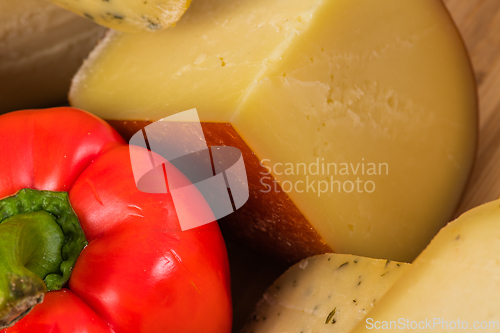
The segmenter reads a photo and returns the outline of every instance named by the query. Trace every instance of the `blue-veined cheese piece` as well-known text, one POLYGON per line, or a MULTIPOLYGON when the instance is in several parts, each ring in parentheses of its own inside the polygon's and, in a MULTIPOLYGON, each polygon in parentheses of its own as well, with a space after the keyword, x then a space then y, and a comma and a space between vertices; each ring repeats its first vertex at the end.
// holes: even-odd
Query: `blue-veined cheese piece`
POLYGON ((175 24, 189 7, 191 0, 50 0, 55 4, 72 11, 80 16, 85 17, 101 25, 117 30, 129 32, 148 31, 153 31, 162 30, 175 24))

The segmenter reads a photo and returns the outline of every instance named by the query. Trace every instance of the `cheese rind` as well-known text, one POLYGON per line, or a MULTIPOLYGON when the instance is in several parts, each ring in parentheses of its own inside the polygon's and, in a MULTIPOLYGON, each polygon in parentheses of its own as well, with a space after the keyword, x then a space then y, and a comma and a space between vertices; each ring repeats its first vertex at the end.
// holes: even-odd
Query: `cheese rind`
POLYGON ((105 29, 93 23, 83 19, 46 1, 32 0, 0 1, 0 113, 26 108, 37 108, 63 104, 67 103, 67 95, 71 79, 85 57, 104 33, 105 29))
MULTIPOLYGON (((200 124, 208 147, 228 146, 235 147, 240 151, 245 162, 245 169, 250 194, 247 202, 234 212, 218 220, 219 226, 234 239, 238 239, 248 249, 268 255, 271 253, 276 258, 288 263, 295 263, 311 255, 334 252, 325 243, 284 192, 266 191, 266 187, 260 183, 261 176, 266 170, 234 129, 229 123, 209 123, 205 122, 200 124), (270 214, 280 217, 278 223, 271 223, 270 214)), ((138 131, 152 123, 147 121, 119 121, 107 120, 128 142, 138 131)), ((171 140, 168 134, 161 130, 155 132, 148 128, 148 137, 154 137, 156 142, 161 142, 163 149, 178 150, 179 144, 178 137, 188 138, 191 136, 177 133, 177 138, 171 140)), ((275 182, 273 186, 280 187, 275 182)))
POLYGON ((375 309, 352 332, 366 332, 392 324, 392 331, 402 331, 415 329, 416 324, 426 328, 426 331, 449 332, 459 329, 480 329, 490 332, 500 329, 500 317, 498 313, 498 304, 500 304, 500 260, 498 255, 500 251, 500 200, 496 200, 468 211, 442 229, 423 252, 418 257, 407 271, 403 279, 399 280, 377 305, 375 309))
POLYGON ((376 305, 378 301, 401 276, 408 268, 409 264, 348 255, 330 254, 324 254, 305 259, 292 267, 270 286, 258 304, 247 325, 242 329, 241 333, 302 332, 348 332, 376 305))
MULTIPOLYGON (((273 178, 328 246, 336 252, 407 261, 413 260, 452 215, 457 205, 471 169, 476 144, 477 104, 473 76, 463 44, 445 8, 439 0, 324 0, 258 0, 252 1, 198 0, 174 28, 155 34, 110 34, 93 53, 74 80, 70 94, 73 105, 90 111, 106 119, 125 120, 156 120, 181 111, 197 108, 202 122, 229 122, 271 174, 262 173, 260 181, 268 191, 277 191, 271 182, 273 178)), ((270 205, 265 216, 255 216, 254 220, 272 225, 281 221, 270 205)), ((276 236, 286 240, 285 234, 276 236)))
POLYGON ((172 26, 178 21, 190 5, 191 0, 106 0, 102 1, 82 0, 51 0, 52 2, 81 16, 91 20, 103 26, 114 29, 127 32, 154 31, 162 30, 172 26))

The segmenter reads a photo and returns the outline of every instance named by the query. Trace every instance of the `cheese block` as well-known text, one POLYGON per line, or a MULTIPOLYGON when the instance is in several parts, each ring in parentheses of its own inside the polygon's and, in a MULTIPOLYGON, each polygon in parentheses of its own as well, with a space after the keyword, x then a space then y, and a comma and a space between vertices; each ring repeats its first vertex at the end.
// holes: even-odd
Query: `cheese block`
POLYGON ((81 18, 46 1, 34 0, 0 1, 0 113, 18 109, 43 107, 67 103, 67 95, 71 79, 86 56, 104 32, 104 28, 81 18))
POLYGON ((130 135, 148 123, 195 107, 206 129, 205 135, 218 144, 243 147, 251 197, 244 207, 220 221, 225 233, 255 248, 295 262, 314 253, 337 252, 404 261, 412 261, 454 213, 471 169, 476 142, 477 104, 473 75, 464 46, 445 8, 439 0, 255 0, 251 1, 197 0, 174 28, 153 34, 110 33, 94 50, 73 80, 70 95, 71 104, 109 120, 123 133, 130 135))
POLYGON ((191 0, 87 0, 50 0, 55 4, 72 11, 77 14, 93 21, 103 26, 122 31, 131 32, 162 30, 175 24, 189 7, 191 0))
POLYGON ((436 332, 449 332, 457 330, 474 330, 491 332, 500 330, 500 316, 497 311, 500 300, 500 200, 496 200, 468 211, 442 229, 427 247, 412 264, 405 274, 404 279, 397 281, 393 287, 359 325, 352 332, 365 332, 381 329, 391 329, 391 331, 412 331, 418 328, 436 332))
POLYGON ((268 289, 241 333, 300 332, 304 333, 337 332, 348 332, 377 304, 379 299, 383 296, 408 268, 409 264, 349 255, 331 254, 326 254, 307 258, 293 266, 278 279, 268 289))

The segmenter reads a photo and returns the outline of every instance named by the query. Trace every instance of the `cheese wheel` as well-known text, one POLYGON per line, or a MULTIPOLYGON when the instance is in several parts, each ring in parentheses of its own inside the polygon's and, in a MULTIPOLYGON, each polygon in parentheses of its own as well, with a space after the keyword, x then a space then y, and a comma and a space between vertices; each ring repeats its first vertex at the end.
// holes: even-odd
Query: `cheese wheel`
POLYGON ((245 333, 300 332, 304 333, 337 332, 348 332, 369 313, 379 300, 404 273, 408 269, 409 264, 349 255, 329 254, 324 254, 305 259, 292 267, 270 286, 258 304, 248 323, 240 332, 245 333))
POLYGON ((153 34, 110 33, 97 47, 75 77, 70 93, 72 105, 92 112, 134 133, 147 121, 153 121, 195 107, 215 143, 249 148, 244 157, 249 173, 250 199, 244 207, 220 222, 226 234, 257 249, 294 261, 316 253, 331 251, 404 261, 412 261, 454 213, 469 175, 476 145, 477 103, 473 75, 464 46, 443 4, 438 0, 255 0, 251 1, 197 0, 174 28, 153 34))
POLYGON ((83 19, 48 2, 37 0, 0 1, 0 113, 19 109, 45 107, 67 103, 67 95, 71 79, 84 59, 104 32, 102 27, 83 19))

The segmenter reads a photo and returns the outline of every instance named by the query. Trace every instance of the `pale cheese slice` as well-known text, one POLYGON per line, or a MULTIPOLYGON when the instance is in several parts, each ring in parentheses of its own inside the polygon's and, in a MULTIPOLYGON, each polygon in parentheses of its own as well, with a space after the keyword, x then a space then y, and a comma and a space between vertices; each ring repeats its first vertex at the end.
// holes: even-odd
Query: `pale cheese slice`
POLYGON ((377 303, 379 299, 383 296, 408 268, 409 264, 349 255, 331 254, 325 254, 308 258, 293 266, 270 286, 258 304, 247 325, 242 329, 241 333, 306 333, 349 332, 377 303))
POLYGON ((386 331, 410 331, 421 330, 427 332, 450 332, 463 331, 496 332, 500 331, 500 199, 468 211, 442 229, 408 269, 403 279, 399 280, 377 305, 375 309, 359 324, 353 332, 386 331))

